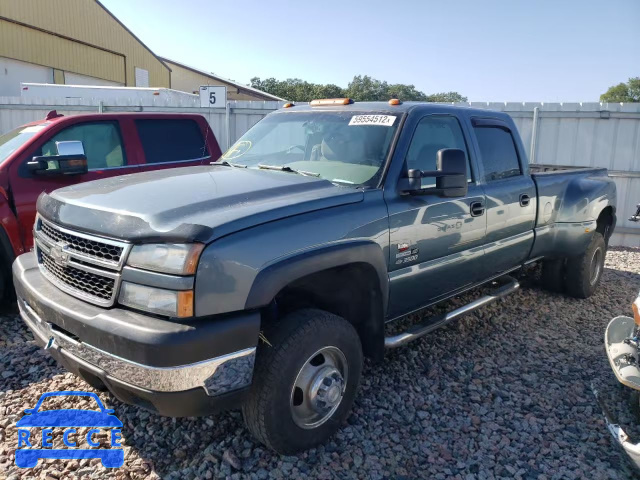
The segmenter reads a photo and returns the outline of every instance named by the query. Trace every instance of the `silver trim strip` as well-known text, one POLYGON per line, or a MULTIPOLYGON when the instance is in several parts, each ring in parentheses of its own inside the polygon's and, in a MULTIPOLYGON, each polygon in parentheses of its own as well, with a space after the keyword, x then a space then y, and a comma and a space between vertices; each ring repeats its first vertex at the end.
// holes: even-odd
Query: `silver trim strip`
POLYGON ((154 367, 127 360, 71 338, 58 330, 50 323, 43 321, 37 314, 23 299, 18 299, 18 305, 22 319, 39 339, 46 344, 53 338, 52 348, 63 352, 70 358, 88 363, 112 378, 149 390, 163 392, 182 391, 200 387, 204 388, 208 395, 213 396, 218 395, 247 386, 251 383, 252 379, 256 348, 252 347, 196 363, 171 367, 154 367))

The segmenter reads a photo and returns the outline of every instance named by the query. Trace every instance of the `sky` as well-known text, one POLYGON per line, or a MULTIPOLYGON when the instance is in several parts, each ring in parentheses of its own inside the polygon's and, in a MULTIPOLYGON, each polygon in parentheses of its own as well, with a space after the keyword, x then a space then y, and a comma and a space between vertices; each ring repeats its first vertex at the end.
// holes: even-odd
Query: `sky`
POLYGON ((386 82, 412 84, 427 94, 454 90, 474 101, 597 102, 608 87, 640 75, 640 0, 344 0, 300 1, 144 0, 100 0, 103 4, 156 54, 247 84, 252 77, 298 78, 315 83, 334 83, 345 88, 354 75, 368 75, 386 82))

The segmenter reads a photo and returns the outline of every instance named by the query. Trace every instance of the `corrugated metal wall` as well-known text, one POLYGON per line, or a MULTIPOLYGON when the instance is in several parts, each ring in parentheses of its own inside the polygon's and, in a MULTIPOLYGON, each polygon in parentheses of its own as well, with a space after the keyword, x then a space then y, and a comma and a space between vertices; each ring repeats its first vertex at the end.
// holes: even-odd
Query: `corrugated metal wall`
POLYGON ((1 0, 0 5, 0 46, 0 56, 11 58, 134 86, 134 68, 138 67, 149 71, 150 87, 170 87, 170 70, 161 62, 98 3, 92 0, 1 0))
MULTIPOLYGON (((534 163, 583 166, 600 166, 608 168, 618 188, 618 225, 612 241, 613 245, 640 247, 640 226, 628 221, 628 217, 635 212, 635 205, 640 202, 640 104, 564 103, 543 104, 533 103, 472 103, 463 105, 506 112, 513 117, 528 151, 533 153, 534 163), (534 118, 536 127, 535 140, 532 145, 534 118)), ((281 106, 283 102, 239 101, 230 101, 228 111, 224 108, 210 109, 200 107, 198 98, 192 100, 174 99, 142 106, 133 102, 124 100, 115 105, 103 106, 103 111, 146 111, 199 113, 207 118, 223 150, 267 114, 281 106)), ((65 115, 98 111, 99 103, 70 99, 54 100, 13 97, 0 97, 0 134, 22 124, 43 118, 49 110, 56 109, 65 115)))

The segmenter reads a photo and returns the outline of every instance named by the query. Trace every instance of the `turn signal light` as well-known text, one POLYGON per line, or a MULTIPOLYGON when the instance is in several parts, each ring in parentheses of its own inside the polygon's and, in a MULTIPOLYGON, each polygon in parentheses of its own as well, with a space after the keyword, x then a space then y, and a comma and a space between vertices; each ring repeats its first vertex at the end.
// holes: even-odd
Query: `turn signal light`
POLYGON ((345 105, 352 104, 353 100, 349 98, 335 98, 331 99, 318 99, 310 101, 310 106, 316 106, 337 105, 345 105))
POLYGON ((640 326, 640 294, 636 299, 632 305, 632 307, 634 318, 636 325, 640 326))

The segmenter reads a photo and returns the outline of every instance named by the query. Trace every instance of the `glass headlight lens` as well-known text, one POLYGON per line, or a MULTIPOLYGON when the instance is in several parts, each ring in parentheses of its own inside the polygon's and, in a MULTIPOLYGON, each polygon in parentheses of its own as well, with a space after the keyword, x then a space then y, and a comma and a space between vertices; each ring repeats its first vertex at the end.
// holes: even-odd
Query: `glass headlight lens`
POLYGON ((182 275, 190 275, 195 273, 199 257, 205 245, 197 243, 192 244, 151 244, 137 245, 133 247, 128 257, 127 264, 131 266, 154 271, 182 275))
POLYGON ((189 317, 193 316, 193 290, 181 291, 174 291, 141 285, 128 282, 122 282, 119 298, 119 303, 133 308, 163 315, 178 317, 189 317))

